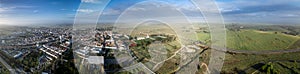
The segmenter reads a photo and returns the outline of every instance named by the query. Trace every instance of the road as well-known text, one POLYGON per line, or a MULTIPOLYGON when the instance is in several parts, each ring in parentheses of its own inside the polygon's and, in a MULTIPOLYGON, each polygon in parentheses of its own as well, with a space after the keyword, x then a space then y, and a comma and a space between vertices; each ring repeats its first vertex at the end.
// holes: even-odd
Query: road
MULTIPOLYGON (((261 51, 247 50, 239 50, 231 49, 227 48, 226 51, 226 53, 243 54, 277 54, 286 53, 299 52, 300 50, 300 48, 296 49, 291 49, 285 50, 287 49, 273 50, 267 50, 261 51)), ((222 51, 221 49, 220 51, 222 51)))
POLYGON ((177 55, 178 52, 179 54, 179 50, 180 51, 185 47, 183 46, 178 50, 177 50, 173 55, 166 59, 157 63, 156 62, 156 66, 155 64, 152 69, 154 69, 159 65, 162 63, 163 63, 168 60, 169 60, 177 55))
POLYGON ((15 70, 9 65, 8 64, 6 61, 5 62, 1 56, 0 58, 0 62, 9 70, 11 74, 16 74, 15 70))

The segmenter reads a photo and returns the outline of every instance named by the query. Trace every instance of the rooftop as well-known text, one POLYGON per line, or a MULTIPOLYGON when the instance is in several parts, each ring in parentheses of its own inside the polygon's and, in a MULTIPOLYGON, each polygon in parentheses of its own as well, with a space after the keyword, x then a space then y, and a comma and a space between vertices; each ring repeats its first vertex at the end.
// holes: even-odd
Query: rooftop
POLYGON ((91 64, 104 64, 104 57, 102 56, 89 56, 88 59, 88 63, 91 64))

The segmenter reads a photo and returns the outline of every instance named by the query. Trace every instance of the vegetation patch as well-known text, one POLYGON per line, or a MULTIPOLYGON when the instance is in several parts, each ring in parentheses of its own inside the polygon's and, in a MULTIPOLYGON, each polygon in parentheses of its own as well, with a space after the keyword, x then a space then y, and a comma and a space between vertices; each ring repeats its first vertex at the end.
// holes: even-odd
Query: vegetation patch
POLYGON ((239 31, 227 31, 227 47, 230 48, 240 50, 274 50, 287 49, 287 47, 299 39, 298 37, 295 37, 283 34, 280 33, 276 34, 273 32, 266 32, 262 33, 261 31, 253 30, 241 30, 239 31))

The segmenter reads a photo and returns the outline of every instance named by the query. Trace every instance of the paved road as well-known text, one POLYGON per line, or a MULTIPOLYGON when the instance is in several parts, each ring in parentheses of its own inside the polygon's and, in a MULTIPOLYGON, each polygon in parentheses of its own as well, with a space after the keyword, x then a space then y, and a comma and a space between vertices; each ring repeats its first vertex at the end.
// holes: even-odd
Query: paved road
POLYGON ((9 70, 11 74, 16 74, 15 70, 9 65, 8 66, 7 62, 2 59, 2 57, 0 57, 0 62, 9 70))

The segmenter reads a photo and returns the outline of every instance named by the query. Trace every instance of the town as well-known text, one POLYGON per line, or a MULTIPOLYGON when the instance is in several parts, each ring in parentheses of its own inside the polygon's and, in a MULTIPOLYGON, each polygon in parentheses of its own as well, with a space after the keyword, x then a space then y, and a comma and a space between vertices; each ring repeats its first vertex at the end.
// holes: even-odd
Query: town
POLYGON ((63 59, 63 57, 67 51, 71 49, 71 39, 72 39, 70 31, 72 29, 66 28, 60 28, 38 27, 15 27, 17 28, 12 30, 10 35, 5 36, 1 36, 1 52, 0 50, 3 59, 6 60, 7 64, 11 66, 10 72, 13 73, 29 73, 27 72, 36 73, 51 73, 53 69, 50 67, 55 66, 56 60, 63 60, 68 61, 65 59, 63 59))
POLYGON ((82 29, 74 32, 77 34, 73 36, 73 44, 75 65, 79 71, 79 73, 89 73, 93 74, 102 73, 159 73, 185 72, 188 72, 187 68, 192 67, 196 69, 196 70, 190 72, 196 72, 198 63, 194 63, 199 60, 200 55, 197 54, 202 54, 205 50, 209 49, 207 46, 203 45, 203 42, 185 39, 186 42, 192 42, 188 45, 182 48, 178 41, 178 37, 174 34, 168 33, 154 33, 141 31, 137 31, 137 34, 125 34, 119 31, 112 30, 115 27, 100 26, 96 28, 92 28, 82 29), (184 60, 179 58, 185 56, 184 60), (168 67, 174 67, 172 68, 166 68, 168 67), (167 61, 168 63, 163 64, 167 61), (163 69, 165 70, 158 70, 163 69), (182 63, 179 62, 182 61, 182 63))
MULTIPOLYGON (((183 66, 194 64, 190 62, 200 59, 198 54, 203 53, 207 48, 202 42, 190 40, 183 40, 191 42, 191 44, 184 47, 182 47, 178 41, 179 38, 174 34, 168 33, 155 33, 139 31, 135 34, 130 35, 117 32, 112 29, 115 27, 107 26, 102 26, 93 29, 89 28, 84 30, 75 31, 70 27, 16 27, 9 32, 9 34, 1 36, 1 49, 0 53, 2 62, 6 68, 10 68, 6 72, 15 73, 48 73, 48 74, 65 72, 66 73, 90 73, 94 74, 111 73, 154 73, 158 72, 163 73, 175 72, 181 70, 186 71, 183 66), (179 59, 179 58, 185 56, 189 56, 183 59, 179 59), (168 62, 165 66, 164 62, 168 62), (174 67, 168 69, 166 67, 174 67), (160 71, 160 68, 165 70, 160 71), (181 60, 183 63, 178 62, 181 60)), ((192 67, 198 66, 196 65, 192 67)))

